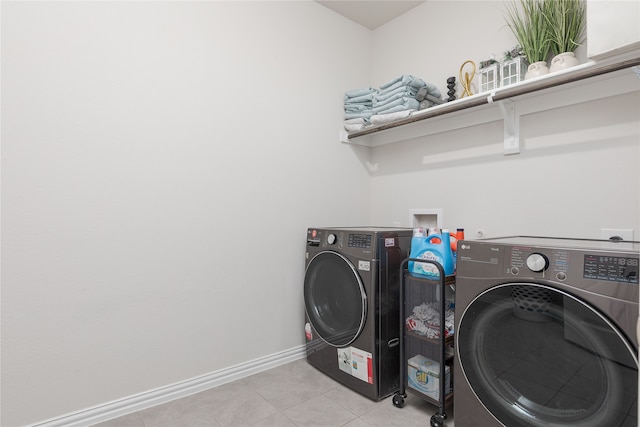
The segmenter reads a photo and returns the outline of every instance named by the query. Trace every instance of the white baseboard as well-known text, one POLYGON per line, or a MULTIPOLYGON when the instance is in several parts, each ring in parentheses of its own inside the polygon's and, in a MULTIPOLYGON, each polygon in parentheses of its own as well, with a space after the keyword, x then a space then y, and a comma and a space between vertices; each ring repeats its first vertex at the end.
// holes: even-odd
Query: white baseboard
POLYGON ((184 397, 276 367, 305 357, 305 346, 303 345, 280 352, 184 381, 152 390, 55 418, 33 424, 29 427, 85 427, 175 400, 184 397))

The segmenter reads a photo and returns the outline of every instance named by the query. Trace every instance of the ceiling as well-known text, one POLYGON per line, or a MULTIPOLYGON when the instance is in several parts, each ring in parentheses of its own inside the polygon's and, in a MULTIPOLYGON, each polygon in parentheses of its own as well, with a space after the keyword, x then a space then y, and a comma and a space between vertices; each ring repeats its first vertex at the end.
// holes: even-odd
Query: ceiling
POLYGON ((401 15, 425 1, 389 1, 345 0, 334 0, 324 1, 314 0, 318 3, 340 14, 353 21, 373 30, 401 15))

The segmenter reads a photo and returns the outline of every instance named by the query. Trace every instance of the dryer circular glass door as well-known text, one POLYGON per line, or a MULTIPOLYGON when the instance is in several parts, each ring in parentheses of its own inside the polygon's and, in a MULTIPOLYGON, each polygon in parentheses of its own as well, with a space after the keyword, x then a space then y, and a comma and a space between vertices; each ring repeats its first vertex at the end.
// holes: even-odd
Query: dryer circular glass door
POLYGON ((304 281, 304 292, 305 308, 310 322, 322 339, 333 346, 340 347, 348 345, 358 337, 364 326, 367 307, 367 298, 362 281, 353 264, 341 254, 330 251, 323 251, 314 256, 307 266, 304 281))
POLYGON ((630 420, 636 420, 635 402, 638 390, 638 364, 635 352, 628 340, 608 319, 592 307, 574 296, 554 288, 530 283, 517 283, 497 286, 482 293, 471 302, 462 315, 458 329, 458 355, 463 374, 478 399, 504 426, 579 426, 586 427, 621 426, 630 420))

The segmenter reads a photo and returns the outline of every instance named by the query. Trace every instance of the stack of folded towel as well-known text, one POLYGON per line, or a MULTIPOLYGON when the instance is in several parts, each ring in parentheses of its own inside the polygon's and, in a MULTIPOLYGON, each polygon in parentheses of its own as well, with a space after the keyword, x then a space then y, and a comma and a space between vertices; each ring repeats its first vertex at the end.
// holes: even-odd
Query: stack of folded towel
POLYGON ((373 103, 373 109, 376 114, 383 114, 406 110, 417 110, 419 106, 419 102, 415 98, 420 88, 426 86, 426 83, 422 80, 409 75, 403 75, 381 86, 374 98, 373 103))
POLYGON ((372 111, 374 95, 378 92, 376 89, 370 87, 366 88, 353 90, 345 93, 344 98, 345 120, 345 129, 349 131, 355 131, 360 130, 369 123, 369 119, 373 113, 372 111))
POLYGON ((368 88, 350 91, 345 94, 345 129, 350 132, 362 130, 368 126, 386 123, 408 117, 412 112, 434 105, 433 101, 416 99, 420 93, 419 98, 424 98, 427 93, 431 99, 439 99, 441 94, 437 87, 411 75, 403 75, 384 84, 378 89, 368 88))

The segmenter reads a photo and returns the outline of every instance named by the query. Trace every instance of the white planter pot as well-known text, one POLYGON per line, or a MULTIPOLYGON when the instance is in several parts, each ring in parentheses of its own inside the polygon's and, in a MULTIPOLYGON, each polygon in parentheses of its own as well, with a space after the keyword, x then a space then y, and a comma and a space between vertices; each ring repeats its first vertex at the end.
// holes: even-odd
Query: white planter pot
POLYGON ((579 61, 576 58, 574 52, 564 52, 566 53, 561 53, 553 57, 551 61, 550 72, 554 72, 573 67, 579 65, 579 61))
POLYGON ((545 61, 541 61, 530 64, 525 75, 525 80, 545 75, 549 73, 549 69, 545 61))

